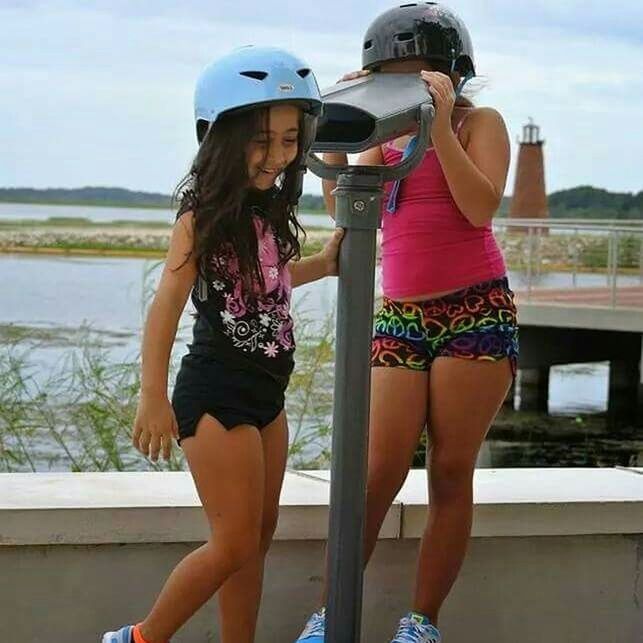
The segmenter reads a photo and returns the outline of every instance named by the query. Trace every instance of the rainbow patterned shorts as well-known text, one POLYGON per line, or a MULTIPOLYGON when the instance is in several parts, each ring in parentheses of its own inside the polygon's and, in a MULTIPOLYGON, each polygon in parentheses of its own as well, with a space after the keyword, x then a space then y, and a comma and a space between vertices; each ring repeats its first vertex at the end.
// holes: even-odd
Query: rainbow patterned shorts
POLYGON ((435 359, 443 356, 474 360, 498 361, 508 357, 515 376, 518 353, 518 327, 514 294, 510 289, 506 277, 481 283, 438 298, 415 302, 399 302, 384 297, 382 310, 375 317, 375 333, 372 345, 371 366, 376 367, 401 367, 416 370, 428 370, 435 359))

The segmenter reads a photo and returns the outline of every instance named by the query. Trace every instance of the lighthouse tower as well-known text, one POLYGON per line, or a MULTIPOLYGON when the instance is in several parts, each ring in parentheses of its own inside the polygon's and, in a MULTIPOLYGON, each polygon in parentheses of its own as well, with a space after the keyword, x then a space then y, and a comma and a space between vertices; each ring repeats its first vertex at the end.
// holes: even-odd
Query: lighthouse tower
POLYGON ((545 141, 540 138, 540 129, 530 117, 528 124, 523 127, 523 138, 518 140, 520 146, 513 195, 511 202, 509 216, 511 218, 547 218, 549 214, 545 185, 543 145, 545 141))

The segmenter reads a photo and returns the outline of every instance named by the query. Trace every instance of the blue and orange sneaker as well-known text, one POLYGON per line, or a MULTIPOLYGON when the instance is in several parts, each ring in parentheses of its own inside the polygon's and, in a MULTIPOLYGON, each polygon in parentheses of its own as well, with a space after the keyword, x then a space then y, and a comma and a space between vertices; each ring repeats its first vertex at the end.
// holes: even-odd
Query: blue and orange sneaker
POLYGON ((324 643, 325 637, 325 608, 322 608, 311 616, 301 634, 295 643, 324 643))
POLYGON ((134 643, 134 625, 129 625, 123 627, 117 631, 113 632, 108 632, 103 635, 102 643, 134 643))
POLYGON ((409 612, 406 616, 401 619, 398 630, 391 643, 441 643, 441 636, 437 628, 431 623, 429 619, 421 614, 414 612, 409 612))

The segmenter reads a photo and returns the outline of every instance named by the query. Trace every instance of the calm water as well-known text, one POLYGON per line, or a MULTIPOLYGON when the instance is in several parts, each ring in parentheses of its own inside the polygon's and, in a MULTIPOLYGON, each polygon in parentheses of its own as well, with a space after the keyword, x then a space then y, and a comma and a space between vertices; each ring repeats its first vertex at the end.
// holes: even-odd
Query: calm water
MULTIPOLYGON (((0 255, 0 274, 3 286, 0 290, 0 326, 11 324, 71 335, 82 326, 91 328, 108 349, 110 358, 117 361, 135 356, 139 347, 144 303, 160 276, 160 263, 143 259, 46 257, 23 255, 0 255)), ((567 442, 559 436, 552 436, 551 441, 541 435, 535 438, 518 427, 513 437, 503 430, 501 438, 488 440, 478 463, 482 466, 504 466, 624 464, 643 462, 643 445, 627 440, 615 441, 608 435, 571 434, 567 442)), ((553 367, 550 381, 550 413, 560 415, 604 412, 607 406, 608 364, 591 364, 578 366, 553 367)), ((108 208, 14 205, 0 203, 0 219, 23 218, 45 219, 57 216, 79 216, 103 221, 116 220, 163 220, 163 211, 108 208)), ((332 315, 335 307, 336 279, 327 279, 294 290, 293 304, 304 317, 321 321, 332 315)), ((33 350, 31 358, 43 376, 71 351, 69 343, 50 341, 33 350)), ((183 353, 190 336, 191 318, 187 309, 182 318, 174 351, 174 362, 183 353)), ((571 276, 564 274, 550 273, 542 277, 541 286, 560 287, 571 285, 571 276)), ((578 275, 588 285, 603 285, 604 277, 598 275, 578 275)), ((522 286, 522 275, 509 275, 515 290, 522 286)), ((326 217, 309 216, 315 224, 327 221, 326 217)), ((171 211, 165 214, 171 221, 171 211)))
MULTIPOLYGON (((50 218, 63 217, 81 218, 96 222, 106 223, 115 221, 160 222, 173 223, 175 215, 175 211, 169 209, 155 208, 121 208, 109 207, 56 205, 20 204, 4 203, 0 202, 0 220, 9 221, 28 220, 45 221, 50 218)), ((335 225, 330 218, 324 215, 300 213, 299 218, 304 226, 323 227, 331 228, 335 225)))

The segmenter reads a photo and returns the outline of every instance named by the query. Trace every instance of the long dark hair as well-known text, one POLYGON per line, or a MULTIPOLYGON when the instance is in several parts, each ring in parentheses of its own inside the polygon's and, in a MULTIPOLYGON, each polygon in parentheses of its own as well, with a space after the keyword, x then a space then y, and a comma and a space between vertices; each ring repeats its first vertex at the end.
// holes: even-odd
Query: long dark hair
POLYGON ((304 162, 303 142, 308 140, 310 124, 303 114, 300 118, 297 158, 287 167, 273 189, 262 193, 250 186, 246 156, 246 150, 253 137, 268 127, 269 107, 258 107, 231 112, 221 117, 211 126, 202 142, 189 171, 176 188, 173 199, 178 205, 177 218, 190 209, 194 214, 194 236, 193 253, 200 275, 207 280, 214 276, 229 278, 225 267, 229 258, 236 257, 245 295, 252 301, 255 294, 255 283, 264 291, 265 285, 259 263, 257 237, 254 223, 249 213, 249 203, 258 202, 265 227, 273 227, 282 268, 291 259, 299 259, 301 255, 301 244, 306 234, 296 218, 296 202, 299 196, 299 169, 304 162))

